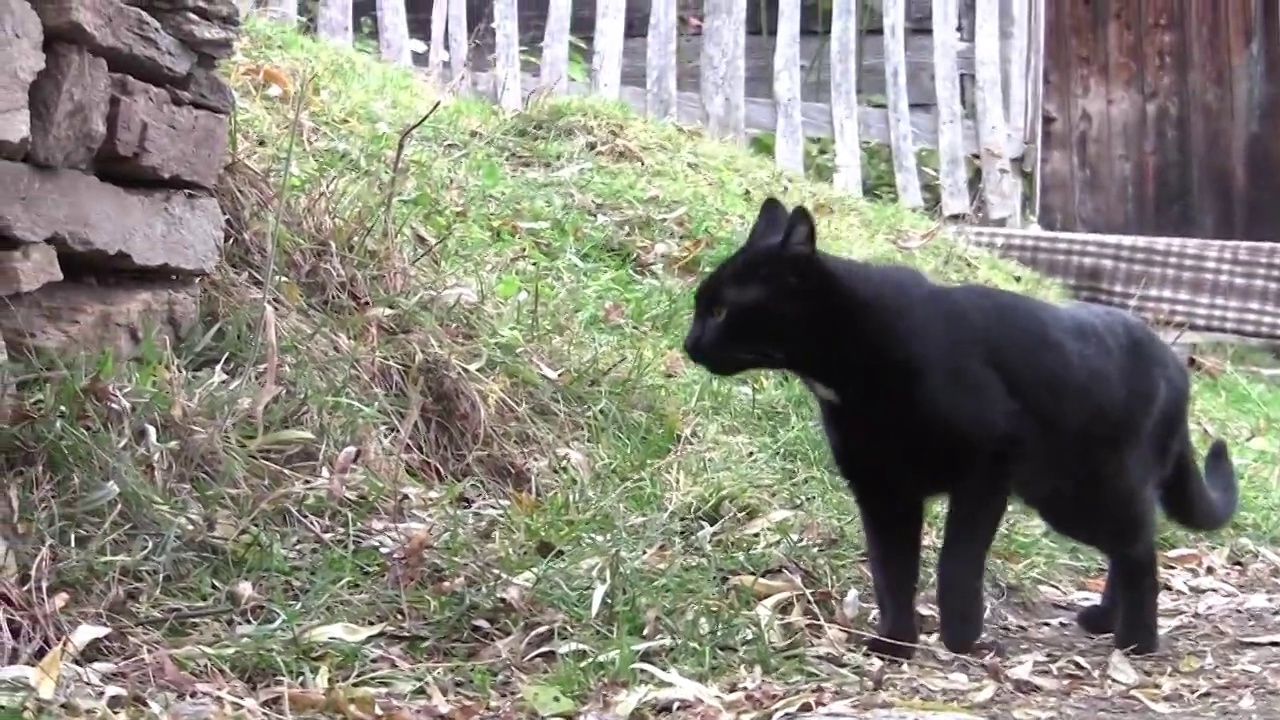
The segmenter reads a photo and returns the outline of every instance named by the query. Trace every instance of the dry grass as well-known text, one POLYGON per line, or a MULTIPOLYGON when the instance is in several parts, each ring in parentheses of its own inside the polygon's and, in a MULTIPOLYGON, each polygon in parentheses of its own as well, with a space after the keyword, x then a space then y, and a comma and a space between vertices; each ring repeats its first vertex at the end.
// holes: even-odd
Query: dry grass
MULTIPOLYGON (((72 714, 100 702, 156 713, 179 702, 184 715, 517 716, 637 702, 637 717, 675 704, 701 713, 717 703, 738 714, 855 695, 867 703, 1004 709, 1062 703, 1066 713, 1145 708, 1143 699, 1065 681, 1051 691, 1026 669, 1062 674, 1075 655, 1104 653, 1089 682, 1107 683, 1105 644, 1076 649, 1074 629, 1051 624, 1096 579, 1098 560, 1012 512, 993 557, 993 634, 1013 640, 1014 655, 984 663, 944 656, 903 670, 857 656, 848 643, 867 628, 867 611, 844 602, 850 589, 869 595, 855 516, 814 427, 812 401, 795 382, 771 375, 716 382, 684 366, 678 351, 692 278, 730 249, 766 192, 814 207, 825 246, 863 257, 911 262, 944 279, 984 281, 1048 296, 1060 291, 1019 267, 941 241, 911 243, 932 226, 928 219, 785 178, 754 156, 683 129, 647 124, 611 106, 567 99, 506 118, 478 101, 440 104, 410 75, 255 22, 228 70, 240 99, 233 156, 218 190, 231 220, 225 267, 205 283, 202 327, 177 347, 151 346, 128 365, 95 358, 25 383, 25 414, 2 466, 10 482, 0 523, 17 561, 0 575, 0 674, 23 675, 79 627, 104 627, 77 662, 41 707, 72 714), (1030 638, 1063 644, 1027 666, 1030 638)), ((1197 421, 1234 439, 1249 504, 1226 550, 1173 555, 1187 593, 1227 592, 1198 577, 1228 578, 1237 595, 1206 620, 1182 594, 1169 607, 1194 619, 1170 641, 1180 654, 1213 639, 1216 654, 1270 602, 1265 552, 1280 526, 1271 473, 1280 393, 1226 369, 1197 385, 1197 421)), ((1162 702, 1204 710, 1206 698, 1176 686, 1162 702)), ((1137 669, 1144 679, 1159 681, 1162 659, 1137 669)), ((1167 547, 1205 542, 1171 530, 1167 547)))

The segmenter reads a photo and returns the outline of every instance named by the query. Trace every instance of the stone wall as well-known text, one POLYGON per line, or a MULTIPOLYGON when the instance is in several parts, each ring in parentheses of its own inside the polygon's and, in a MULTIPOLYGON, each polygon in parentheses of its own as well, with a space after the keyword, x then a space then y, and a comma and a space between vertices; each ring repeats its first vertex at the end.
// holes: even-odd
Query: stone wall
POLYGON ((64 353, 109 347, 125 354, 133 352, 149 324, 166 333, 185 331, 196 319, 197 279, 215 269, 223 237, 223 214, 212 192, 224 163, 233 93, 214 72, 215 63, 231 53, 240 23, 233 0, 0 0, 0 155, 0 350, 16 360, 40 349, 64 353))

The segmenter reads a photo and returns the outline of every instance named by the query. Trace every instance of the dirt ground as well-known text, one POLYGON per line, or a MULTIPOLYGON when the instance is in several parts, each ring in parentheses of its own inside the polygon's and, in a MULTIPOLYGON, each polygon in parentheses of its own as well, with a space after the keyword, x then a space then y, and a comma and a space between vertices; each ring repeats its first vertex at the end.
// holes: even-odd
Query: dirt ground
MULTIPOLYGON (((1042 586, 990 598, 984 651, 979 656, 959 657, 942 650, 936 639, 936 612, 927 596, 920 605, 925 631, 924 646, 910 662, 881 662, 853 651, 851 634, 837 628, 835 643, 812 642, 807 651, 814 677, 830 680, 787 687, 772 686, 766 680, 717 693, 712 707, 696 702, 658 714, 665 717, 809 720, 847 718, 862 720, 1037 720, 1051 718, 1280 718, 1280 557, 1272 551, 1247 545, 1245 553, 1184 549, 1165 554, 1160 602, 1161 650, 1145 658, 1127 658, 1113 649, 1109 637, 1091 638, 1075 627, 1075 611, 1097 600, 1102 578, 1091 578, 1081 591, 1042 586)), ((823 633, 832 633, 832 623, 807 623, 823 625, 823 633)))
POLYGON ((1090 639, 1074 625, 1075 610, 1096 601, 1101 579, 1092 579, 1087 590, 1065 593, 1053 587, 1039 587, 1033 599, 1009 595, 992 599, 986 635, 991 647, 984 658, 960 658, 943 651, 922 651, 911 664, 887 663, 873 672, 871 693, 831 700, 830 710, 845 706, 849 711, 793 715, 797 717, 876 717, 865 712, 874 708, 922 711, 899 716, 944 719, 946 709, 992 720, 1055 718, 1280 718, 1280 557, 1266 548, 1251 548, 1248 559, 1225 561, 1225 553, 1187 549, 1168 552, 1162 569, 1163 589, 1160 599, 1162 646, 1156 655, 1132 660, 1113 651, 1109 637, 1090 639), (865 711, 860 715, 849 714, 855 707, 865 711))

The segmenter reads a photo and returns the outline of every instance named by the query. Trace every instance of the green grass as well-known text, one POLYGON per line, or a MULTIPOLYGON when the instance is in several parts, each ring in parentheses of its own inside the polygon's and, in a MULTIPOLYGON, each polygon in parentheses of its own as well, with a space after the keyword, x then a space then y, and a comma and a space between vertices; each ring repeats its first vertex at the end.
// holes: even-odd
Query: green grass
MULTIPOLYGON (((197 679, 219 678, 231 695, 270 685, 367 687, 411 697, 513 695, 534 681, 580 703, 651 677, 637 660, 705 681, 732 679, 754 667, 780 682, 813 677, 804 641, 779 645, 760 630, 751 593, 727 583, 734 576, 799 570, 825 618, 851 585, 870 596, 854 507, 831 467, 808 394, 796 381, 766 374, 720 381, 683 364, 679 352, 696 277, 734 248, 766 193, 814 208, 824 248, 863 258, 911 263, 946 281, 978 281, 1057 298, 1058 287, 1011 263, 939 240, 906 252, 893 243, 930 228, 930 219, 780 174, 749 150, 712 142, 687 129, 647 123, 613 105, 572 99, 541 103, 510 117, 479 101, 445 102, 407 137, 398 180, 392 178, 398 140, 435 102, 429 89, 402 71, 250 20, 246 42, 226 68, 240 98, 232 160, 220 191, 233 221, 226 266, 206 284, 203 326, 173 352, 155 348, 130 364, 102 361, 28 382, 23 389, 30 418, 15 429, 25 451, 4 469, 19 479, 24 577, 72 595, 59 615, 33 600, 22 609, 31 620, 4 662, 31 663, 78 619, 118 629, 93 647, 98 658, 150 658, 167 646, 174 665, 197 679), (386 626, 382 634, 350 645, 308 642, 306 630, 334 622, 386 626), (292 79, 292 93, 277 93, 258 76, 264 65, 292 79), (103 387, 128 399, 128 410, 109 409, 103 387), (265 290, 275 322, 262 322, 265 290)), ((1198 426, 1232 438, 1247 504, 1232 532, 1268 544, 1280 534, 1278 495, 1272 491, 1280 392, 1231 370, 1195 383, 1198 426)), ((1025 588, 1052 581, 1074 589, 1099 561, 1016 510, 1005 523, 991 567, 997 580, 1025 588)), ((1171 530, 1163 538, 1170 545, 1200 542, 1171 530)))

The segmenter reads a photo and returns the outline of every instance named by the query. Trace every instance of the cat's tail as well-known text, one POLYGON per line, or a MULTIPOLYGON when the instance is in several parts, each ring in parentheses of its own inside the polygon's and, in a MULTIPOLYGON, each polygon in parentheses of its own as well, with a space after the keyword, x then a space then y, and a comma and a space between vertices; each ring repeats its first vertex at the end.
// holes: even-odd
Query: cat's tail
POLYGON ((1205 457, 1203 475, 1196 461, 1194 450, 1189 440, 1184 442, 1184 449, 1161 489, 1160 502, 1166 514, 1172 519, 1187 528, 1202 531, 1218 530, 1227 525, 1237 509, 1239 495, 1237 477, 1224 439, 1214 439, 1205 457))

